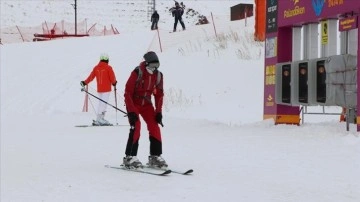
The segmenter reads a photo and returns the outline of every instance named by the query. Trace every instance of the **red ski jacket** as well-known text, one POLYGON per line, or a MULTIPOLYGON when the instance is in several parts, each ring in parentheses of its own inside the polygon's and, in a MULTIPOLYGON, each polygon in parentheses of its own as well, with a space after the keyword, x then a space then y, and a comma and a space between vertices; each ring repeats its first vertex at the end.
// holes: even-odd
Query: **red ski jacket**
POLYGON ((114 72, 112 68, 108 63, 100 61, 93 69, 92 71, 86 80, 84 81, 86 85, 89 83, 96 77, 97 85, 97 92, 110 92, 111 90, 111 85, 112 85, 116 83, 116 78, 114 72))
POLYGON ((163 88, 163 77, 161 72, 161 81, 157 84, 158 73, 154 72, 155 73, 151 74, 146 70, 146 66, 145 62, 141 62, 139 67, 142 72, 141 78, 139 78, 139 74, 136 70, 132 71, 130 77, 129 77, 125 87, 125 92, 124 94, 126 107, 128 112, 134 112, 139 114, 139 109, 144 106, 151 105, 152 103, 152 94, 154 97, 155 103, 154 107, 156 112, 162 112, 163 99, 164 95, 163 88))

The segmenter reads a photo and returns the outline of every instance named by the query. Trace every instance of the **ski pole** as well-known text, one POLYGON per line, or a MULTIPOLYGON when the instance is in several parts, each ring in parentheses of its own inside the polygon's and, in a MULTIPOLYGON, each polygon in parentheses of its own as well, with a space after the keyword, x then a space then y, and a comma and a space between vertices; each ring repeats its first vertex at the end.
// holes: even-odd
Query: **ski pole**
MULTIPOLYGON (((117 89, 115 84, 114 88, 115 100, 115 105, 117 109, 117 107, 117 89)), ((116 123, 118 126, 117 112, 117 110, 116 111, 116 123)))
POLYGON ((90 93, 86 90, 84 89, 86 88, 82 88, 81 91, 83 91, 97 99, 112 107, 121 112, 127 115, 128 114, 124 111, 112 105, 98 97, 90 93))

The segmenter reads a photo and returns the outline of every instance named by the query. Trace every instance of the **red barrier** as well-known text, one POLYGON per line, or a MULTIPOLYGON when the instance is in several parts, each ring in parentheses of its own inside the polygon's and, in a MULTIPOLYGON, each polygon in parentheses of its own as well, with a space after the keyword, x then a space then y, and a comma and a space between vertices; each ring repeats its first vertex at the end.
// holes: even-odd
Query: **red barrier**
POLYGON ((255 0, 256 8, 255 14, 256 12, 255 19, 255 32, 254 34, 255 40, 260 41, 265 41, 265 33, 266 9, 266 1, 264 0, 255 0))
POLYGON ((51 39, 52 38, 56 38, 71 37, 82 37, 89 36, 89 34, 75 34, 77 35, 73 34, 34 34, 35 37, 39 37, 51 39))

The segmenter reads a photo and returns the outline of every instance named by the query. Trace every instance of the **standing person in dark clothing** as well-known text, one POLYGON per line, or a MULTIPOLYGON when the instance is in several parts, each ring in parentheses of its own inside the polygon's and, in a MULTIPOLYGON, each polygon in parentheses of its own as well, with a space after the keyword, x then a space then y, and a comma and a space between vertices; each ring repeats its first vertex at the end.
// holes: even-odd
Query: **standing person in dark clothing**
POLYGON ((158 57, 155 52, 149 51, 144 56, 145 61, 141 62, 139 66, 132 71, 126 83, 124 95, 128 118, 130 126, 131 126, 125 152, 125 156, 123 159, 123 165, 127 167, 134 168, 142 167, 142 164, 137 157, 140 135, 141 126, 140 115, 146 124, 149 133, 150 145, 150 154, 148 164, 150 166, 163 168, 168 166, 165 160, 161 157, 162 151, 162 143, 161 132, 159 124, 163 126, 162 121, 162 110, 164 93, 163 90, 163 78, 162 74, 158 69, 160 65, 158 57), (152 95, 154 98, 154 105, 152 102, 152 95))
POLYGON ((158 22, 160 17, 156 10, 155 10, 151 17, 151 23, 152 21, 151 30, 153 30, 158 29, 158 22))
POLYGON ((175 2, 175 7, 174 7, 171 9, 172 15, 175 19, 173 31, 176 32, 177 24, 179 21, 184 31, 186 29, 185 26, 185 25, 182 19, 182 16, 184 12, 184 8, 180 6, 178 2, 175 2))

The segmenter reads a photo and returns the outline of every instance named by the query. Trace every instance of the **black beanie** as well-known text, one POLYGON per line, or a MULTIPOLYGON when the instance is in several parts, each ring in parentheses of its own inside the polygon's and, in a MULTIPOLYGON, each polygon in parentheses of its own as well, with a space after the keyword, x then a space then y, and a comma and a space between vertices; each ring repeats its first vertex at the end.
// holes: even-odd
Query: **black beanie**
POLYGON ((151 51, 148 52, 143 56, 146 62, 148 63, 159 62, 158 56, 157 56, 155 52, 151 51))

